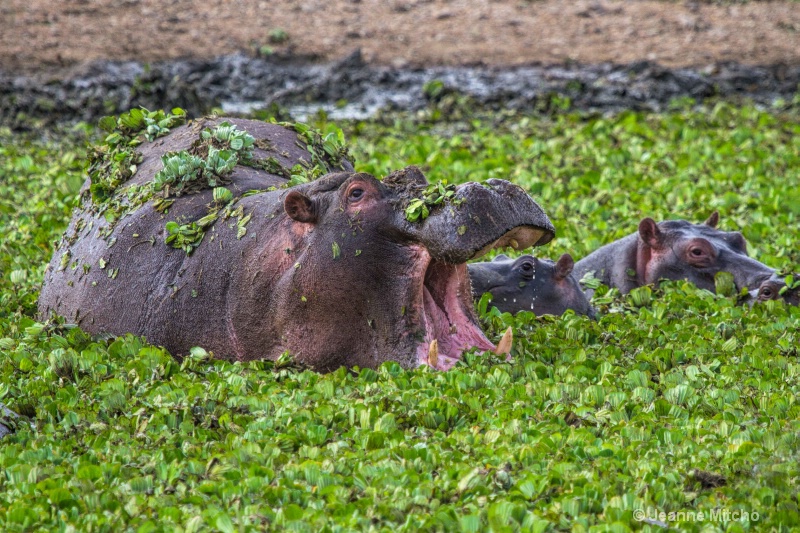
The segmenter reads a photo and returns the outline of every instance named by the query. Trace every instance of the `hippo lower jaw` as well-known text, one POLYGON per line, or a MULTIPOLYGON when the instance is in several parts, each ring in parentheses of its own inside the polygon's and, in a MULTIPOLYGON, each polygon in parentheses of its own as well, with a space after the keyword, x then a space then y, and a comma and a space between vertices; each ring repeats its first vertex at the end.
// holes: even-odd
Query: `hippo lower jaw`
POLYGON ((482 350, 495 350, 495 345, 487 339, 478 324, 472 303, 470 282, 466 264, 452 264, 432 259, 430 253, 423 246, 416 246, 419 257, 418 269, 420 282, 415 291, 414 311, 418 319, 418 324, 422 331, 422 341, 416 347, 417 363, 441 370, 449 370, 461 359, 463 352, 475 348, 482 350))

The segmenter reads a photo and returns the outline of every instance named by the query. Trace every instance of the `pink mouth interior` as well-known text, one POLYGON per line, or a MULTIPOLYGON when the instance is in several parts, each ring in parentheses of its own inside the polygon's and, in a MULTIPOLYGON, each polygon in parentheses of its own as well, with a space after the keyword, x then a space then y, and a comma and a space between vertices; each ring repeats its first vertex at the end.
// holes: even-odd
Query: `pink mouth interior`
POLYGON ((473 348, 492 351, 495 347, 485 336, 478 325, 474 315, 470 283, 466 264, 454 265, 430 260, 429 254, 424 253, 428 263, 422 286, 422 308, 421 319, 424 330, 424 340, 417 348, 417 356, 420 364, 426 364, 440 370, 447 370, 453 367, 461 358, 463 352, 473 348), (435 362, 429 361, 429 347, 434 338, 438 343, 438 356, 435 362))

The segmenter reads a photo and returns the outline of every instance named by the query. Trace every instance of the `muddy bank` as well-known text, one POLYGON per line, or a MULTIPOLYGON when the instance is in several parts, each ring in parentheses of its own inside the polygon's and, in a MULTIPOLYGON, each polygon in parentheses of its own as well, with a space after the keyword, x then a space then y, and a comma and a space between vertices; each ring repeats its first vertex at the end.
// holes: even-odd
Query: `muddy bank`
POLYGON ((611 111, 625 109, 660 110, 676 98, 747 98, 767 106, 779 98, 791 100, 800 85, 800 66, 746 66, 729 62, 700 70, 664 68, 648 61, 624 65, 594 65, 530 66, 501 69, 485 67, 442 67, 419 69, 404 69, 367 65, 356 52, 344 60, 327 64, 317 64, 297 59, 266 59, 237 54, 206 60, 167 61, 150 64, 113 61, 96 62, 78 70, 47 75, 22 76, 0 70, 0 120, 6 124, 22 123, 26 118, 42 119, 48 122, 89 121, 134 107, 161 108, 182 107, 195 116, 220 107, 227 113, 242 113, 276 104, 287 108, 298 118, 323 107, 334 119, 368 117, 380 109, 416 110, 429 104, 424 86, 438 79, 446 90, 455 90, 472 98, 478 104, 492 108, 530 109, 557 95, 569 98, 573 109, 611 111))

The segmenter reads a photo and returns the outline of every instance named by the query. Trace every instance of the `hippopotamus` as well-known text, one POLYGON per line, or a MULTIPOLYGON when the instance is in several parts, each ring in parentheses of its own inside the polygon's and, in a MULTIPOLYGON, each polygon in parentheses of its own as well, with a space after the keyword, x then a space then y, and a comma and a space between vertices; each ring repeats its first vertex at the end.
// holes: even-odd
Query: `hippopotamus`
POLYGON ((512 259, 503 254, 499 254, 490 262, 478 262, 469 264, 468 268, 473 288, 473 297, 477 300, 485 293, 491 293, 491 304, 503 312, 515 313, 525 310, 530 311, 539 316, 550 314, 560 316, 568 309, 572 309, 578 314, 594 316, 594 312, 576 277, 572 273, 574 266, 574 260, 570 254, 564 253, 556 262, 527 255, 512 259))
POLYGON ((730 272, 738 292, 747 287, 749 296, 745 300, 751 303, 758 299, 771 299, 777 297, 782 282, 777 278, 773 269, 748 256, 746 240, 740 232, 718 230, 719 212, 714 212, 703 224, 694 224, 684 220, 671 220, 657 223, 650 217, 640 220, 637 232, 600 248, 575 264, 574 273, 579 279, 591 272, 603 283, 611 287, 616 287, 624 294, 640 286, 657 283, 660 279, 687 280, 704 289, 715 291, 715 275, 719 272, 730 272), (758 296, 762 287, 766 289, 764 295, 758 296))
MULTIPOLYGON (((206 188, 173 197, 166 213, 156 200, 147 201, 111 224, 86 192, 47 270, 38 302, 41 318, 56 314, 94 334, 136 334, 180 357, 200 345, 217 357, 242 361, 262 359, 275 360, 287 352, 297 364, 325 372, 344 366, 375 367, 390 359, 409 369, 424 364, 440 370, 450 369, 467 349, 510 351, 510 331, 496 347, 481 331, 474 311, 466 262, 499 247, 523 248, 542 245, 553 239, 556 230, 541 207, 521 188, 501 179, 450 186, 446 201, 430 206, 428 215, 411 222, 407 214, 409 200, 424 198, 428 180, 416 166, 397 171, 381 179, 355 170, 346 158, 323 176, 291 186, 285 168, 316 165, 326 154, 306 148, 293 130, 260 121, 225 119, 256 138, 253 159, 270 164, 236 165, 225 186, 234 195, 213 224, 207 221, 220 188, 206 188), (193 221, 207 228, 203 240, 195 248, 179 249, 166 242, 179 225, 193 221)), ((138 170, 112 198, 126 198, 126 190, 142 191, 165 165, 161 157, 197 146, 201 127, 212 128, 223 120, 211 118, 200 124, 177 127, 165 137, 141 144, 138 170)))

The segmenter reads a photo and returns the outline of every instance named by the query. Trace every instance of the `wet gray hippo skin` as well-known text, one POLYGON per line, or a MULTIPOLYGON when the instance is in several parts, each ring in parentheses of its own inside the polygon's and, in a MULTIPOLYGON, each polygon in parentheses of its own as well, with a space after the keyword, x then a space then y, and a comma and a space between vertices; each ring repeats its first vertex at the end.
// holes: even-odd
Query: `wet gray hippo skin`
MULTIPOLYGON (((106 221, 83 210, 77 212, 46 273, 38 307, 43 318, 55 312, 92 333, 137 334, 181 357, 193 346, 203 346, 217 356, 239 360, 275 359, 287 350, 299 362, 321 371, 354 365, 373 368, 390 359, 410 368, 424 363, 443 370, 452 367, 467 348, 491 349, 495 347, 481 332, 474 311, 466 262, 497 246, 535 246, 551 241, 555 230, 543 211, 521 188, 501 180, 459 185, 455 194, 461 204, 438 207, 422 222, 409 223, 403 211, 408 194, 427 184, 420 170, 410 167, 379 180, 368 174, 343 171, 288 189, 281 188, 239 198, 236 204, 252 215, 245 238, 237 239, 236 223, 216 221, 192 255, 165 244, 165 222, 181 217, 193 221, 204 215, 213 195, 210 189, 177 198, 165 218, 148 203, 116 224, 110 237, 117 239, 112 247, 97 234, 106 221), (60 268, 60 259, 66 250, 92 268, 60 268), (76 232, 76 222, 83 217, 93 221, 76 232), (113 269, 119 269, 115 279, 107 274, 113 269), (106 268, 97 266, 102 257, 106 268)), ((164 150, 177 150, 197 139, 180 128, 168 136, 142 147, 143 161, 135 180, 151 180, 164 150)), ((262 170, 237 167, 228 188, 238 191, 284 184, 286 180, 262 170)), ((258 138, 290 151, 295 139, 284 142, 286 131, 278 126, 243 120, 229 120, 258 138)))
POLYGON ((759 296, 760 288, 782 283, 775 275, 774 270, 748 256, 744 236, 739 232, 727 232, 716 229, 719 217, 716 211, 703 224, 693 224, 684 220, 675 220, 656 223, 652 218, 645 218, 639 224, 638 232, 602 247, 576 263, 574 272, 579 279, 590 272, 609 287, 617 287, 624 294, 639 286, 657 283, 660 279, 687 280, 704 289, 715 291, 715 274, 721 271, 731 272, 738 291, 747 286, 751 301, 758 299, 774 299, 773 294, 759 296))
POLYGON ((3 418, 7 420, 12 418, 14 419, 19 418, 17 414, 7 408, 4 404, 0 403, 0 438, 13 433, 13 429, 2 423, 3 418))
POLYGON ((594 316, 594 311, 572 272, 575 264, 570 254, 564 254, 555 262, 526 255, 513 259, 501 254, 489 262, 470 263, 468 267, 473 287, 473 296, 477 300, 485 293, 491 293, 492 297, 491 304, 503 312, 517 313, 524 310, 533 312, 538 316, 549 314, 560 316, 568 309, 572 309, 579 314, 594 316))

